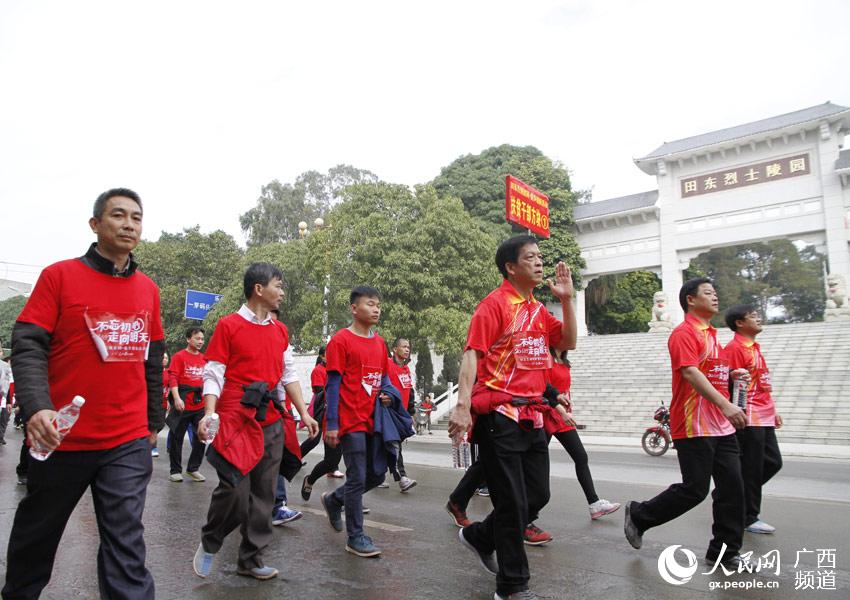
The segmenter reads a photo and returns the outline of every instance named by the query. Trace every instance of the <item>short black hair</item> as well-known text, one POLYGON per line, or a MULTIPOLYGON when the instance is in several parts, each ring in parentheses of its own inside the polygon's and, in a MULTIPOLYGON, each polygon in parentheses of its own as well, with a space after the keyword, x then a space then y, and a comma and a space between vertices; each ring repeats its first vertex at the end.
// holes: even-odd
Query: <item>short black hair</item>
POLYGON ((194 336, 195 334, 199 332, 201 333, 205 333, 204 329, 200 327, 194 326, 193 327, 189 327, 186 331, 186 333, 185 337, 187 340, 194 336))
POLYGON ((538 244, 538 240, 534 236, 526 235, 518 235, 510 238, 501 243, 496 251, 495 260, 497 266, 504 279, 508 279, 508 273, 506 267, 507 262, 514 263, 518 262, 520 251, 524 246, 532 244, 538 244))
POLYGON ((688 311, 687 296, 695 296, 701 284, 714 284, 713 280, 707 277, 700 277, 698 278, 693 278, 685 282, 681 288, 679 294, 679 303, 685 313, 689 312, 688 311))
POLYGON ((140 196, 135 192, 127 188, 112 188, 99 195, 96 200, 93 207, 93 217, 99 220, 101 219, 105 210, 108 200, 111 198, 120 196, 129 198, 138 204, 139 208, 142 209, 142 202, 140 196))
POLYGON ((409 343, 409 339, 405 337, 397 337, 393 342, 392 346, 390 347, 395 348, 399 346, 401 341, 408 341, 409 343))
POLYGON ((759 312, 756 306, 749 304, 740 304, 730 307, 725 313, 725 321, 730 330, 734 332, 737 331, 737 321, 746 319, 747 315, 759 312))
POLYGON ((355 304, 360 297, 381 299, 380 292, 376 288, 369 286, 358 286, 353 288, 350 295, 350 304, 355 304))
POLYGON ((254 285, 258 284, 265 286, 273 279, 277 278, 283 281, 283 275, 279 268, 267 262, 257 262, 250 265, 245 273, 243 281, 243 291, 247 301, 253 296, 254 285))

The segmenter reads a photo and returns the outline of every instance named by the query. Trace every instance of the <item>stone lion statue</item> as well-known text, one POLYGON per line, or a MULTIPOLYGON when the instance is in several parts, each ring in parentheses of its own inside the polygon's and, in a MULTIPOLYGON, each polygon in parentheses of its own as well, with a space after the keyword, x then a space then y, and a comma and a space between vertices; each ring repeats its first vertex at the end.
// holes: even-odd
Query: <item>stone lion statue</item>
POLYGON ((846 281, 843 275, 837 274, 831 274, 827 276, 827 298, 826 307, 829 309, 840 309, 848 306, 848 294, 846 281))
POLYGON ((670 316, 667 310, 667 297, 664 291, 657 291, 653 297, 653 304, 652 315, 653 321, 670 321, 670 316))

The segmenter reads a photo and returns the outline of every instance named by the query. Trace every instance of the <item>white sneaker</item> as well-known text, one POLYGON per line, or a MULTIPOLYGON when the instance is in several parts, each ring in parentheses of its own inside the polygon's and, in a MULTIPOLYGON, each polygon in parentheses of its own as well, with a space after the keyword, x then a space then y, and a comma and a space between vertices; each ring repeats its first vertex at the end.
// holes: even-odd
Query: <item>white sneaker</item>
POLYGON ((203 482, 207 480, 204 475, 197 471, 187 471, 186 473, 188 477, 197 482, 203 482))
POLYGON ((181 473, 173 473, 169 475, 169 480, 172 482, 181 482, 183 481, 183 477, 181 473))
POLYGON ((589 506, 590 515, 592 520, 595 520, 601 517, 614 512, 620 508, 620 503, 612 503, 605 499, 600 499, 589 506))
POLYGON ((404 475, 399 481, 400 492, 406 492, 417 485, 417 481, 410 478, 404 475))
POLYGON ((756 521, 745 528, 747 532, 759 534, 772 534, 777 530, 772 526, 760 520, 756 520, 756 521))
POLYGON ((381 489, 385 489, 389 488, 389 483, 385 481, 376 486, 376 488, 381 489))

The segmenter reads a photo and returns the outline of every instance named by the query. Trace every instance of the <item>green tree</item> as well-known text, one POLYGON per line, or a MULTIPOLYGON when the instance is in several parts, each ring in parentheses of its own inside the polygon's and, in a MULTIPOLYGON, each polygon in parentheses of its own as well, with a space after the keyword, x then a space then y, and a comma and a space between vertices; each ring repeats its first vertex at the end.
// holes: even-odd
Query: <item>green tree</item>
POLYGON ((426 342, 420 340, 412 346, 417 357, 416 368, 416 385, 415 389, 419 400, 432 391, 433 385, 433 365, 429 348, 426 342))
POLYGON ((360 169, 347 165, 339 165, 330 169, 326 175, 313 170, 300 174, 293 184, 284 184, 276 179, 263 187, 256 206, 240 216, 240 225, 247 238, 249 246, 265 245, 274 242, 282 242, 299 239, 298 223, 303 221, 312 227, 316 218, 324 216, 334 204, 338 202, 344 189, 353 184, 378 181, 377 176, 369 171, 360 169))
POLYGON ((586 292, 589 330, 597 334, 609 334, 643 332, 647 330, 647 324, 652 314, 653 294, 661 289, 661 282, 653 272, 637 271, 623 274, 607 275, 594 280, 590 284, 586 292))
MULTIPOLYGON (((695 258, 684 277, 707 276, 714 280, 723 309, 738 304, 753 304, 774 322, 802 322, 822 320, 824 307, 823 256, 810 246, 799 250, 791 240, 775 240, 714 249, 695 258)), ((718 327, 724 325, 722 312, 711 321, 718 327)))
POLYGON ((11 335, 14 324, 27 301, 26 297, 19 295, 0 301, 0 343, 6 351, 6 356, 10 355, 8 351, 11 345, 11 335))
MULTIPOLYGON (((401 335, 414 342, 431 341, 439 353, 460 351, 464 342, 470 316, 476 305, 499 281, 493 261, 496 240, 486 232, 480 223, 468 215, 459 199, 439 196, 431 186, 421 186, 412 191, 405 186, 380 183, 352 185, 345 193, 346 198, 328 214, 327 227, 306 239, 307 253, 306 276, 318 288, 326 276, 329 284, 329 319, 332 331, 350 323, 348 296, 352 287, 362 284, 374 285, 382 292, 383 311, 379 330, 388 339, 401 335)), ((320 322, 314 320, 304 325, 308 329, 316 329, 320 322)))
MULTIPOLYGON (((588 196, 589 192, 573 192, 568 170, 561 164, 550 159, 534 146, 519 147, 505 144, 487 149, 479 154, 462 156, 443 169, 432 183, 439 194, 459 197, 470 214, 487 224, 486 230, 500 242, 513 234, 524 232, 521 228, 505 223, 505 176, 511 174, 547 195, 550 200, 550 238, 541 241, 540 247, 545 257, 545 273, 547 277, 553 277, 555 263, 563 260, 572 268, 574 281, 580 282, 580 270, 585 264, 574 236, 573 209, 577 200, 588 196)), ((542 300, 551 300, 545 288, 539 294, 542 300)))
POLYGON ((172 352, 185 346, 185 331, 187 327, 199 324, 199 321, 184 319, 185 295, 187 289, 220 293, 228 288, 238 277, 241 281, 241 270, 243 262, 243 253, 231 236, 220 230, 203 235, 198 226, 174 234, 163 232, 156 242, 142 241, 134 253, 140 265, 140 270, 152 278, 160 288, 162 320, 168 349, 172 352))

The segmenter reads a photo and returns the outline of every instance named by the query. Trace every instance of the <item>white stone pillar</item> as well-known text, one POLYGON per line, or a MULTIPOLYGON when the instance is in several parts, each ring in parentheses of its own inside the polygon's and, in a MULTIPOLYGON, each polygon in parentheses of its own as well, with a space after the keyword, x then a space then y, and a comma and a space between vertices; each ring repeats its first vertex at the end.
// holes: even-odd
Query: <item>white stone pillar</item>
POLYGON ((848 246, 848 231, 845 219, 845 211, 840 177, 835 173, 835 163, 840 152, 838 137, 834 131, 824 124, 818 133, 819 139, 818 156, 809 158, 819 159, 819 164, 809 166, 814 171, 816 167, 820 173, 821 180, 828 266, 828 273, 843 275, 846 281, 850 282, 850 246, 848 246))
POLYGON ((586 306, 586 288, 589 283, 583 281, 582 284, 581 289, 576 289, 575 306, 576 313, 577 331, 578 336, 588 336, 586 306))
POLYGON ((659 191, 660 222, 659 230, 662 290, 667 294, 669 311, 672 323, 677 324, 683 321, 684 315, 678 301, 678 295, 683 282, 680 261, 675 242, 677 216, 680 212, 679 204, 681 200, 674 175, 666 168, 657 174, 657 180, 659 191))

